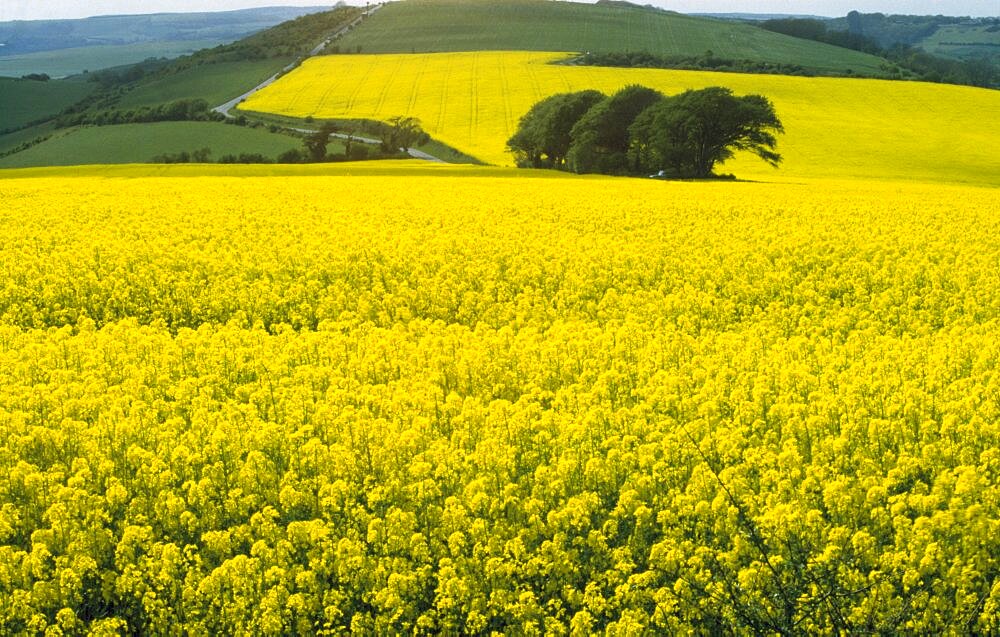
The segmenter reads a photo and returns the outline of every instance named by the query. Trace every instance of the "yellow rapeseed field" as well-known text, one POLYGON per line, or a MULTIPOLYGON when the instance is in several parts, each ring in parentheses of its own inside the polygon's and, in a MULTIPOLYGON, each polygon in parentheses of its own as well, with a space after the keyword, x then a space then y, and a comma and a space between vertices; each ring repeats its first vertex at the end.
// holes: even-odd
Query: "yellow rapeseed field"
POLYGON ((715 85, 728 86, 739 94, 760 93, 772 99, 788 132, 779 143, 786 160, 779 172, 757 161, 739 158, 723 168, 742 177, 772 179, 814 177, 897 178, 1000 184, 1000 92, 948 85, 856 79, 817 78, 642 69, 579 67, 549 64, 568 54, 529 52, 458 53, 375 55, 338 55, 313 58, 269 88, 249 98, 242 109, 301 117, 358 118, 384 119, 398 115, 418 116, 433 137, 484 161, 499 165, 513 164, 504 147, 519 119, 536 101, 558 92, 587 89, 611 92, 629 84, 641 84, 669 93, 715 85))
POLYGON ((372 164, 292 167, 135 167, 9 172, 0 177, 0 620, 3 634, 490 634, 686 634, 690 632, 984 634, 1000 632, 1000 203, 997 188, 886 182, 672 183, 466 167, 372 164))

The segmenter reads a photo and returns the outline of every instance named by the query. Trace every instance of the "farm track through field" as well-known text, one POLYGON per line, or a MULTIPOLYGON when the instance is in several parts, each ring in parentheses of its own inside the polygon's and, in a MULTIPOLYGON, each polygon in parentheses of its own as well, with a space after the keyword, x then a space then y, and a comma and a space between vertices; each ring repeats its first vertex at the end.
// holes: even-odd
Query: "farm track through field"
POLYGON ((411 86, 409 100, 407 106, 406 111, 403 115, 413 112, 415 103, 417 98, 418 91, 426 71, 426 64, 422 64, 418 67, 418 71, 413 75, 413 79, 411 86))
POLYGON ((345 111, 350 111, 354 109, 358 97, 361 93, 366 81, 370 77, 371 71, 377 64, 377 58, 369 58, 366 71, 355 76, 355 81, 350 95, 347 99, 345 105, 345 111))
POLYGON ((440 80, 441 87, 437 120, 435 127, 435 131, 440 131, 444 129, 445 114, 448 106, 448 97, 450 89, 450 83, 453 73, 452 68, 446 68, 440 80))
POLYGON ((385 115, 382 110, 387 96, 401 76, 399 71, 402 66, 402 60, 398 60, 396 65, 391 71, 387 73, 382 83, 373 111, 379 119, 385 119, 385 115))
POLYGON ((475 138, 475 134, 477 129, 479 116, 478 107, 479 90, 478 81, 478 70, 480 59, 479 53, 473 53, 471 57, 469 91, 470 99, 469 103, 470 109, 467 128, 468 134, 468 139, 470 144, 475 138))
POLYGON ((509 138, 516 129, 517 122, 515 120, 512 107, 510 101, 510 94, 506 63, 502 60, 498 60, 497 63, 498 68, 497 72, 500 79, 505 125, 505 130, 504 135, 509 138))

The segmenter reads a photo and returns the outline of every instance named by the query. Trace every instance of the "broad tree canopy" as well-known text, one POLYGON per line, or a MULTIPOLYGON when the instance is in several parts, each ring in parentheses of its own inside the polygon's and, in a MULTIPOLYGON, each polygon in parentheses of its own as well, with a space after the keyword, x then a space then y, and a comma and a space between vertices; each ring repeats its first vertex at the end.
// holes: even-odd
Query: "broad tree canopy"
POLYGON ((775 149, 777 142, 775 134, 784 130, 770 101, 759 95, 735 96, 729 88, 711 87, 705 89, 688 91, 662 100, 643 112, 630 128, 630 156, 637 166, 648 172, 664 171, 671 176, 690 178, 703 178, 711 176, 716 165, 732 157, 736 151, 749 151, 775 167, 782 159, 775 149))
POLYGON ((663 99, 663 94, 647 87, 634 85, 626 87, 595 105, 573 127, 571 133, 572 141, 566 161, 572 171, 582 173, 624 174, 630 172, 626 156, 629 146, 629 128, 640 113, 653 104, 663 99))
POLYGON ((669 97, 647 87, 634 85, 625 87, 608 98, 596 91, 557 94, 538 102, 520 121, 519 130, 508 140, 508 148, 514 155, 518 166, 569 170, 573 172, 630 175, 658 173, 681 178, 706 178, 712 176, 717 165, 731 158, 739 151, 751 152, 775 167, 783 160, 776 150, 776 134, 784 132, 771 101, 760 95, 735 96, 729 88, 717 87, 689 91, 669 97))
POLYGON ((520 120, 519 129, 508 142, 508 149, 513 152, 518 166, 539 168, 546 167, 561 168, 564 164, 571 142, 571 131, 580 118, 606 96, 595 89, 578 92, 557 94, 536 103, 528 113, 520 120))

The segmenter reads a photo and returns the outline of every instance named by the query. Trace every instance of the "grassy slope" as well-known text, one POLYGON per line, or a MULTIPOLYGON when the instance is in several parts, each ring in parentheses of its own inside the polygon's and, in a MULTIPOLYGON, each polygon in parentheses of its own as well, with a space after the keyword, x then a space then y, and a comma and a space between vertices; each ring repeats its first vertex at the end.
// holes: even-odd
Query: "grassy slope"
POLYGON ((1000 31, 989 31, 987 26, 950 25, 941 27, 932 35, 920 42, 921 47, 933 54, 959 58, 986 57, 1000 59, 1000 31))
POLYGON ((1000 112, 1000 91, 911 82, 832 78, 813 78, 646 69, 619 69, 552 65, 545 63, 559 56, 547 53, 482 52, 465 54, 329 56, 313 59, 243 104, 246 110, 315 117, 385 119, 398 114, 418 116, 432 137, 490 163, 509 164, 512 158, 503 150, 520 117, 539 99, 558 92, 595 88, 609 93, 629 84, 643 84, 672 95, 685 89, 717 85, 729 86, 738 94, 761 93, 773 100, 787 132, 778 143, 786 161, 777 172, 757 160, 739 159, 723 168, 741 177, 771 180, 814 177, 865 178, 873 177, 1000 184, 1000 127, 984 125, 986 114, 1000 112))
POLYGON ((166 103, 174 100, 200 98, 215 106, 243 93, 279 71, 358 15, 359 8, 344 8, 306 16, 281 24, 228 45, 199 52, 192 56, 178 60, 156 73, 141 80, 112 104, 116 108, 129 108, 166 103))
POLYGON ((202 65, 186 69, 173 74, 159 76, 139 84, 121 98, 115 107, 124 109, 161 104, 182 99, 204 99, 214 106, 225 102, 243 93, 279 71, 291 62, 291 58, 273 58, 264 60, 229 62, 202 65))
MULTIPOLYGON (((273 124, 284 128, 306 130, 317 130, 324 120, 308 122, 298 117, 289 117, 270 113, 246 112, 237 109, 233 113, 246 115, 250 121, 262 123, 268 125, 273 124)), ((448 163, 457 164, 482 164, 476 158, 466 154, 435 139, 431 139, 427 142, 411 148, 425 152, 436 158, 448 163)), ((335 124, 338 132, 343 133, 349 130, 359 137, 364 137, 371 140, 377 139, 378 134, 364 128, 363 122, 349 119, 334 119, 329 121, 335 124)), ((338 152, 331 148, 327 151, 331 153, 338 152)), ((334 138, 333 143, 343 144, 334 138)))
POLYGON ((19 76, 30 73, 46 73, 54 77, 62 77, 112 67, 137 63, 152 57, 164 57, 171 58, 189 54, 201 49, 219 44, 213 40, 201 40, 197 41, 165 42, 148 42, 120 45, 98 45, 32 53, 5 57, 0 57, 0 76, 19 76))
POLYGON ((48 122, 39 125, 33 126, 0 136, 0 154, 6 153, 26 143, 55 134, 57 130, 53 122, 48 122))
POLYGON ((536 0, 408 0, 387 5, 339 43, 342 51, 354 51, 360 44, 364 53, 493 50, 594 51, 642 51, 665 55, 699 55, 710 49, 719 57, 797 64, 821 71, 843 71, 849 68, 857 72, 878 72, 881 58, 840 48, 772 33, 751 26, 644 9, 536 0))
POLYGON ((984 25, 947 25, 941 27, 932 35, 922 41, 921 45, 928 45, 946 42, 952 42, 966 44, 991 44, 1000 46, 1000 31, 989 31, 991 27, 984 25))
POLYGON ((284 135, 271 133, 261 129, 250 129, 218 123, 198 122, 166 122, 158 123, 72 129, 56 132, 51 139, 27 150, 0 159, 0 168, 43 166, 64 166, 71 165, 137 163, 147 162, 157 155, 195 150, 206 147, 213 151, 212 159, 216 160, 224 154, 259 153, 272 158, 287 150, 302 146, 298 139, 284 135))
POLYGON ((96 87, 92 84, 82 81, 54 81, 42 82, 0 77, 0 131, 19 127, 55 114, 88 95, 96 87))
MULTIPOLYGON (((357 8, 326 12, 287 22, 226 46, 214 48, 174 62, 166 68, 131 85, 115 89, 93 106, 93 110, 110 109, 127 110, 142 106, 152 106, 182 99, 203 99, 214 106, 239 95, 285 67, 300 53, 309 50, 325 37, 357 15, 357 8)), ((13 166, 55 164, 144 162, 156 155, 193 150, 207 146, 213 149, 215 159, 223 154, 258 153, 273 157, 288 149, 301 146, 299 141, 286 136, 203 123, 142 125, 56 132, 51 139, 35 147, 0 160, 0 166, 13 166)), ((0 136, 0 154, 50 131, 39 128, 8 136, 0 136)), ((328 152, 335 153, 344 151, 340 143, 332 143, 328 152)))

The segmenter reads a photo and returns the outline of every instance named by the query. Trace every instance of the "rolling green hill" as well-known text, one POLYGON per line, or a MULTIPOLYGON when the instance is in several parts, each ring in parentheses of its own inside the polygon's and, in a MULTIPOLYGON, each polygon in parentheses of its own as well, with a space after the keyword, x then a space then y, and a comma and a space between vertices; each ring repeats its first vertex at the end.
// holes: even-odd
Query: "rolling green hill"
POLYGON ((388 4, 339 42, 340 51, 356 52, 359 46, 364 53, 493 50, 527 50, 612 52, 641 51, 659 55, 696 56, 710 50, 718 57, 800 65, 817 72, 854 72, 877 74, 883 61, 877 57, 841 48, 767 32, 749 25, 689 16, 619 3, 588 4, 539 0, 408 0, 388 4))
POLYGON ((0 133, 12 130, 57 114, 67 107, 81 100, 94 90, 95 86, 84 81, 54 80, 44 82, 0 77, 0 133))
POLYGON ((919 43, 920 47, 933 54, 951 57, 959 59, 982 58, 990 59, 995 63, 1000 63, 1000 24, 961 24, 941 26, 936 32, 919 43))
POLYGON ((297 138, 262 130, 209 122, 163 122, 153 123, 67 129, 57 131, 46 141, 21 152, 0 158, 0 168, 71 165, 141 163, 150 161, 154 156, 211 148, 213 161, 226 154, 257 153, 273 159, 282 152, 302 146, 297 138))
POLYGON ((131 108, 161 104, 183 99, 203 99, 214 106, 241 94, 279 71, 293 59, 283 57, 260 60, 250 60, 215 63, 183 69, 173 73, 161 73, 131 87, 114 103, 117 108, 131 108))
POLYGON ((115 66, 138 63, 149 58, 172 58, 193 53, 204 48, 217 45, 218 41, 206 40, 193 41, 163 42, 143 42, 119 45, 99 45, 44 51, 11 56, 0 57, 0 76, 17 77, 31 73, 44 73, 56 78, 65 77, 115 66))
POLYGON ((18 130, 4 135, 0 135, 0 157, 5 156, 25 144, 32 143, 40 139, 51 135, 56 130, 53 123, 50 122, 18 130))
POLYGON ((201 13, 175 13, 103 16, 74 20, 43 20, 0 22, 0 76, 19 76, 30 73, 45 73, 57 77, 140 62, 150 57, 173 58, 207 48, 231 42, 306 14, 322 11, 320 7, 272 7, 201 13))
POLYGON ((825 20, 829 30, 845 31, 866 37, 886 49, 899 45, 914 47, 935 55, 960 60, 988 59, 1000 64, 1000 16, 991 18, 974 18, 937 15, 888 15, 880 13, 853 13, 849 16, 825 20))
MULTIPOLYGON (((46 83, 4 79, 0 87, 0 131, 26 125, 47 116, 53 117, 65 108, 88 98, 76 111, 126 113, 140 107, 152 107, 182 100, 203 100, 214 106, 246 91, 277 72, 358 17, 361 9, 344 7, 291 20, 233 43, 200 51, 173 61, 114 68, 90 75, 91 83, 82 77, 46 83)), ((62 129, 56 128, 58 122, 51 122, 0 136, 0 156, 0 167, 145 162, 156 156, 211 147, 215 160, 225 154, 260 154, 271 158, 301 144, 294 138, 256 130, 204 122, 182 122, 62 129), (23 147, 45 137, 50 137, 28 148, 23 147)))
POLYGON ((304 56, 333 33, 358 17, 360 10, 352 7, 342 7, 334 10, 308 15, 281 24, 228 45, 203 50, 173 61, 132 81, 115 82, 104 99, 95 107, 123 109, 161 104, 183 99, 203 99, 215 106, 241 94, 278 72, 299 57, 304 56))

